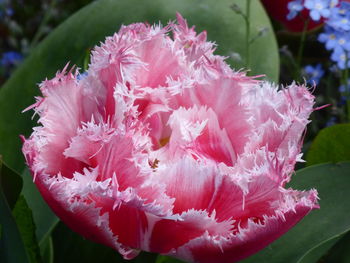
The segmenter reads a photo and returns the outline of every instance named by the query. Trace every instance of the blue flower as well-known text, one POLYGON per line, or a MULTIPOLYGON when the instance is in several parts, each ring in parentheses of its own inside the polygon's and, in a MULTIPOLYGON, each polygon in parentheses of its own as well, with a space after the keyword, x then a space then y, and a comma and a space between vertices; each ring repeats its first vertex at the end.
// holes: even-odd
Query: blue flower
POLYGON ((337 35, 337 44, 335 48, 336 49, 343 49, 347 51, 350 51, 350 35, 347 33, 342 32, 337 35))
POLYGON ((22 61, 23 57, 20 53, 14 51, 11 51, 3 53, 2 57, 0 61, 1 65, 5 67, 8 67, 13 66, 18 64, 22 61))
POLYGON ((289 13, 287 15, 287 19, 290 20, 291 20, 297 16, 304 8, 301 0, 296 0, 288 3, 287 7, 289 11, 289 13))
POLYGON ((315 67, 311 65, 308 65, 304 67, 304 72, 307 78, 307 82, 312 85, 317 85, 324 74, 324 70, 322 68, 321 64, 317 64, 315 67))
POLYGON ((345 50, 336 49, 331 55, 331 60, 337 63, 337 65, 339 68, 339 69, 343 70, 350 67, 350 53, 345 51, 345 50))
POLYGON ((14 12, 13 8, 11 8, 10 4, 7 3, 7 1, 5 2, 2 0, 0 0, 0 16, 6 15, 7 16, 11 16, 15 13, 14 12))
POLYGON ((340 6, 331 9, 331 14, 327 22, 327 24, 333 27, 334 29, 344 31, 349 31, 350 29, 350 3, 346 2, 341 2, 340 6))
POLYGON ((320 17, 327 18, 330 16, 331 13, 330 8, 332 3, 333 6, 333 2, 332 2, 329 0, 305 0, 304 6, 308 9, 310 10, 310 16, 314 21, 318 21, 322 18, 320 17))
POLYGON ((325 32, 320 34, 318 37, 318 39, 321 43, 325 43, 326 49, 329 50, 345 50, 350 51, 350 34, 346 32, 340 31, 338 31, 331 27, 327 26, 325 28, 325 32))
POLYGON ((5 12, 7 16, 12 16, 14 14, 14 10, 10 7, 8 8, 6 8, 5 12))
POLYGON ((334 28, 329 26, 325 26, 325 31, 318 36, 318 41, 325 44, 327 50, 329 50, 334 49, 337 44, 337 37, 338 31, 334 30, 334 28))

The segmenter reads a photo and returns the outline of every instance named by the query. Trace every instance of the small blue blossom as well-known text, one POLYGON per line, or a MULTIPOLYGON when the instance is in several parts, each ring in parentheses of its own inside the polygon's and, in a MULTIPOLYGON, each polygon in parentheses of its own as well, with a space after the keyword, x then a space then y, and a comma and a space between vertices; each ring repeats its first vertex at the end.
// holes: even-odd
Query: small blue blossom
POLYGON ((348 31, 350 30, 350 3, 346 2, 341 2, 340 6, 339 7, 335 7, 331 9, 331 14, 327 22, 327 24, 337 30, 348 31))
POLYGON ((296 0, 288 3, 287 7, 289 11, 289 13, 287 15, 287 19, 290 20, 294 19, 304 8, 301 0, 296 0))
POLYGON ((0 0, 0 16, 6 15, 7 16, 12 16, 14 14, 14 10, 13 9, 8 3, 3 1, 4 0, 0 0))
POLYGON ((6 7, 5 12, 7 16, 12 16, 14 14, 14 10, 10 7, 8 8, 7 9, 6 7))
POLYGON ((347 52, 343 50, 337 49, 331 55, 331 60, 337 63, 338 68, 342 70, 343 70, 350 67, 350 53, 347 52))
POLYGON ((338 31, 334 30, 334 28, 329 26, 325 26, 325 31, 318 36, 318 41, 325 44, 327 50, 330 50, 335 48, 337 44, 337 37, 338 31))
POLYGON ((319 84, 320 79, 322 78, 324 74, 324 70, 322 68, 321 64, 317 64, 315 67, 311 65, 308 65, 304 67, 304 72, 307 78, 307 82, 312 85, 316 85, 319 84))
POLYGON ((331 9, 335 7, 339 4, 339 0, 330 0, 330 1, 329 5, 331 9))
POLYGON ((5 67, 8 67, 13 66, 18 64, 22 61, 23 57, 20 53, 14 51, 11 51, 3 53, 2 57, 0 61, 0 64, 5 67))
POLYGON ((350 35, 347 33, 342 33, 344 32, 337 34, 337 43, 335 47, 335 49, 343 49, 347 51, 350 51, 350 35))
POLYGON ((327 26, 324 33, 322 33, 318 36, 318 40, 322 43, 324 43, 327 50, 337 50, 341 51, 343 50, 350 51, 350 34, 342 31, 338 31, 328 26, 327 26))
POLYGON ((310 10, 310 16, 314 21, 318 21, 322 18, 320 17, 327 18, 331 15, 330 6, 334 3, 329 0, 305 0, 304 6, 308 9, 310 10))

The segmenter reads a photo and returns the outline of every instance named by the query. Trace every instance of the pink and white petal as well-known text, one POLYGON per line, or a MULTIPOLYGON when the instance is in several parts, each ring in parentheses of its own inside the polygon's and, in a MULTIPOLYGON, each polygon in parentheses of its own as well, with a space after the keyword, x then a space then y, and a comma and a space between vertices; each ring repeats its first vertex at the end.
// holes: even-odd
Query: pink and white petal
POLYGON ((59 218, 72 229, 76 232, 88 239, 116 249, 126 259, 131 259, 138 255, 139 251, 129 247, 119 242, 118 237, 114 235, 109 225, 110 218, 107 214, 103 212, 103 209, 93 202, 85 202, 81 200, 72 201, 72 196, 69 188, 71 179, 59 177, 47 179, 47 175, 38 175, 39 179, 35 183, 44 199, 59 218))
POLYGON ((253 139, 247 146, 246 151, 251 151, 266 146, 271 153, 275 153, 276 158, 284 162, 284 167, 283 176, 287 182, 289 177, 299 156, 303 133, 306 126, 309 122, 308 118, 313 110, 314 98, 307 89, 306 87, 293 84, 286 88, 278 91, 277 88, 268 83, 264 83, 259 86, 252 87, 245 98, 245 104, 249 105, 253 118, 250 119, 254 130, 253 139), (255 100, 254 107, 249 101, 255 100))
MULTIPOLYGON (((207 35, 206 30, 197 35, 195 31, 195 26, 189 28, 186 20, 177 12, 177 20, 178 24, 172 25, 174 36, 174 45, 179 49, 183 49, 185 53, 186 57, 189 62, 194 62, 198 67, 202 63, 207 61, 209 58, 214 57, 213 53, 215 49, 214 43, 207 41, 207 35)), ((215 56, 216 57, 220 56, 215 56)))
POLYGON ((234 164, 236 156, 229 138, 225 129, 221 129, 218 122, 217 117, 214 111, 205 107, 197 108, 195 105, 193 108, 187 109, 181 107, 178 109, 173 111, 169 118, 168 124, 171 130, 171 134, 169 144, 166 146, 169 151, 168 155, 176 155, 185 153, 190 154, 196 159, 207 159, 219 163, 223 162, 230 166, 234 164))
MULTIPOLYGON (((97 124, 90 122, 85 125, 72 140, 71 144, 64 152, 65 156, 78 160, 92 167, 98 167, 99 175, 98 180, 102 181, 109 178, 116 174, 119 186, 119 190, 124 190, 129 187, 138 187, 146 180, 140 174, 140 169, 133 155, 140 150, 134 143, 134 137, 139 136, 131 131, 126 132, 110 128, 108 124, 97 124)), ((144 157, 148 160, 147 156, 144 157)))
POLYGON ((266 215, 272 215, 282 202, 283 196, 280 192, 277 184, 265 176, 260 176, 248 184, 248 193, 245 193, 243 189, 238 186, 232 180, 229 176, 224 176, 221 183, 216 190, 217 194, 213 198, 207 210, 209 212, 216 210, 216 216, 219 221, 231 219, 235 220, 235 227, 234 231, 238 231, 238 227, 245 227, 249 218, 259 221, 266 215))
POLYGON ((227 76, 215 79, 208 79, 207 84, 199 85, 184 91, 182 96, 176 96, 177 101, 177 105, 182 106, 186 108, 190 108, 197 104, 198 107, 205 106, 211 109, 216 113, 219 124, 219 126, 225 129, 230 140, 234 151, 237 154, 242 153, 245 145, 248 141, 251 133, 251 125, 248 121, 249 117, 249 112, 245 105, 241 105, 242 91, 245 86, 255 85, 256 81, 238 74, 236 75, 227 77, 227 76), (213 87, 217 87, 214 90, 213 87))
POLYGON ((137 47, 136 52, 140 58, 147 66, 139 71, 136 77, 136 84, 142 87, 148 87, 157 88, 160 86, 166 86, 167 78, 169 76, 178 77, 184 72, 185 68, 181 66, 181 56, 177 56, 174 51, 172 47, 172 42, 169 38, 162 35, 157 35, 148 40, 143 42, 137 47), (158 55, 154 56, 155 52, 158 55))
POLYGON ((232 227, 232 222, 230 221, 217 222, 215 218, 215 212, 211 216, 205 211, 191 209, 179 215, 177 219, 161 219, 154 224, 153 230, 151 236, 149 249, 154 252, 161 253, 170 253, 191 240, 199 237, 208 232, 211 236, 221 236, 225 237, 228 236, 232 227))
MULTIPOLYGON (((62 154, 65 148, 68 147, 70 138, 76 135, 76 131, 80 126, 82 121, 87 121, 82 110, 82 97, 81 92, 82 88, 76 79, 76 75, 74 75, 70 72, 66 73, 64 68, 64 72, 57 73, 56 77, 51 80, 44 81, 40 86, 42 92, 44 96, 35 106, 35 111, 39 113, 40 117, 38 122, 44 126, 34 128, 34 132, 29 140, 33 142, 26 142, 32 149, 36 153, 33 170, 39 173, 41 169, 45 169, 45 173, 54 175, 60 172, 67 177, 71 177, 74 171, 80 171, 83 166, 80 162, 68 159, 62 154)), ((23 146, 28 148, 29 146, 23 146)))
POLYGON ((278 238, 286 232, 302 219, 307 214, 313 209, 318 208, 315 204, 316 200, 315 191, 311 191, 304 194, 302 198, 294 202, 293 208, 283 212, 283 216, 280 215, 265 217, 262 224, 249 221, 247 228, 243 230, 238 234, 227 238, 221 238, 213 237, 206 233, 200 237, 192 240, 176 250, 168 254, 189 262, 204 263, 217 263, 215 262, 229 263, 236 262, 249 256, 260 250, 278 238))
POLYGON ((112 116, 116 113, 115 108, 114 94, 115 88, 118 83, 124 84, 125 83, 132 82, 136 71, 145 66, 145 65, 135 53, 135 46, 138 45, 138 41, 130 37, 133 32, 128 32, 124 35, 115 34, 111 37, 107 37, 105 42, 100 47, 96 47, 92 52, 91 63, 89 71, 93 75, 97 76, 99 80, 103 85, 105 90, 105 98, 104 105, 106 116, 112 116))
POLYGON ((165 193, 171 198, 175 198, 173 212, 176 213, 180 213, 190 209, 205 210, 211 201, 212 197, 216 190, 217 185, 220 178, 216 176, 216 169, 214 165, 209 163, 206 164, 198 162, 190 157, 185 157, 178 160, 172 164, 170 163, 163 164, 161 160, 156 171, 152 176, 152 181, 165 185, 165 193))

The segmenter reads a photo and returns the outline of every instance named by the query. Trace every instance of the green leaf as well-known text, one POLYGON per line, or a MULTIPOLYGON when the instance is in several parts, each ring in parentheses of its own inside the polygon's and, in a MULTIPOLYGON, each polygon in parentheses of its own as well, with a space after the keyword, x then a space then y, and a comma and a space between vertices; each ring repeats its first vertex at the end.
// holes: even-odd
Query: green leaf
POLYGON ((32 215, 32 212, 28 206, 23 196, 21 195, 18 200, 13 211, 13 215, 16 222, 22 238, 28 256, 31 263, 38 263, 42 262, 40 252, 35 233, 35 227, 32 215))
POLYGON ((166 256, 160 255, 157 258, 156 263, 181 263, 184 261, 181 261, 181 260, 166 256))
POLYGON ((349 263, 350 261, 350 249, 349 251, 350 245, 350 232, 347 233, 347 234, 343 236, 341 240, 334 246, 332 248, 322 259, 323 261, 321 262, 334 263, 349 263))
POLYGON ((350 160, 350 124, 338 124, 326 128, 321 130, 313 142, 307 154, 306 160, 306 164, 309 166, 315 164, 330 162, 334 163, 342 161, 346 161, 350 160))
POLYGON ((60 220, 57 217, 46 203, 42 197, 36 186, 33 182, 32 176, 30 174, 28 169, 25 169, 22 175, 23 182, 24 186, 22 192, 29 206, 33 212, 34 221, 37 227, 36 231, 36 235, 38 239, 40 247, 44 241, 49 237, 52 231, 60 220))
MULTIPOLYGON (((1 180, 0 181, 0 223, 2 227, 2 233, 0 241, 0 262, 5 263, 29 263, 25 248, 18 229, 15 221, 12 215, 11 210, 3 192, 3 186, 1 180)), ((4 176, 9 176, 4 174, 4 170, 8 172, 10 170, 4 169, 0 169, 0 180, 4 176)), ((0 167, 1 165, 1 159, 0 161, 0 167)))
MULTIPOLYGON (((164 25, 170 20, 174 20, 176 11, 180 12, 188 21, 189 25, 196 25, 198 31, 207 30, 209 40, 217 42, 218 46, 217 53, 228 57, 233 52, 239 52, 243 57, 245 48, 245 28, 243 18, 234 12, 230 7, 234 2, 241 6, 244 1, 238 0, 222 0, 214 2, 210 0, 142 0, 100 0, 92 3, 68 19, 55 30, 37 47, 0 90, 0 148, 6 162, 16 171, 21 172, 24 167, 24 160, 20 150, 21 144, 18 134, 29 135, 34 124, 30 117, 32 112, 21 114, 22 110, 34 103, 34 96, 39 94, 37 85, 47 77, 51 79, 56 71, 63 68, 68 61, 83 67, 86 51, 119 29, 121 24, 147 21, 152 24, 161 21, 164 25)), ((261 27, 267 27, 269 31, 266 35, 257 39, 251 46, 251 74, 266 74, 270 80, 276 81, 278 77, 279 62, 277 46, 271 25, 267 16, 259 1, 252 1, 251 22, 251 35, 255 37, 261 27)), ((228 61, 238 70, 243 67, 243 62, 236 62, 229 58, 228 61)))
POLYGON ((91 263, 111 263, 111 262, 115 263, 119 262, 136 263, 155 262, 157 255, 143 252, 133 260, 124 260, 120 255, 120 254, 111 248, 95 243, 85 239, 81 236, 70 230, 67 226, 60 222, 53 232, 52 236, 53 238, 55 255, 54 253, 54 263, 74 263, 78 262, 91 263))
POLYGON ((54 229, 59 221, 58 217, 53 213, 49 206, 45 202, 33 181, 28 169, 25 169, 22 174, 23 184, 22 194, 24 195, 29 206, 33 212, 33 217, 36 227, 36 234, 40 249, 42 258, 44 259, 44 262, 50 262, 47 260, 53 258, 53 247, 52 243, 51 234, 54 229))
POLYGON ((2 158, 0 155, 0 170, 1 178, 0 176, 1 183, 5 197, 6 197, 7 202, 11 209, 13 208, 21 191, 23 183, 21 177, 15 172, 2 162, 2 158))
POLYGON ((329 240, 321 244, 317 247, 306 254, 297 262, 301 263, 315 263, 319 261, 327 252, 330 248, 331 248, 340 240, 343 235, 342 236, 336 237, 329 240))
POLYGON ((350 197, 349 193, 350 185, 350 162, 335 164, 325 164, 308 167, 304 169, 299 170, 293 178, 290 186, 295 189, 305 189, 316 188, 319 193, 320 198, 319 203, 321 208, 312 212, 287 233, 263 250, 247 259, 241 262, 248 263, 258 262, 263 263, 285 262, 292 263, 299 262, 302 258, 315 249, 329 241, 342 235, 350 230, 350 205, 349 207, 350 197))
POLYGON ((48 236, 42 243, 42 244, 40 247, 42 257, 43 261, 43 262, 48 263, 54 263, 54 252, 53 241, 51 236, 48 236))

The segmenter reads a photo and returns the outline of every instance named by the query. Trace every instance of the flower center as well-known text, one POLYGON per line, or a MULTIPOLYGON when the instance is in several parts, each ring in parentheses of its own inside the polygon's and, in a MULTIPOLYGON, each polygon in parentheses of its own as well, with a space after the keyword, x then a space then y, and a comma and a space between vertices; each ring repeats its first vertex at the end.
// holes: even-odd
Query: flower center
POLYGON ((338 40, 338 43, 341 45, 345 44, 345 39, 342 39, 342 38, 338 40))
POLYGON ((151 168, 155 170, 156 169, 158 168, 159 161, 160 160, 156 159, 152 162, 153 161, 149 161, 149 164, 151 168))
POLYGON ((169 137, 161 138, 159 141, 160 146, 163 147, 169 142, 170 138, 170 135, 169 137))
POLYGON ((342 25, 343 24, 347 24, 348 23, 348 19, 345 18, 341 20, 342 25))
POLYGON ((340 56, 340 60, 342 61, 346 61, 346 56, 344 54, 340 56))
POLYGON ((324 9, 323 8, 323 5, 321 3, 317 3, 315 6, 315 9, 320 10, 324 9))

